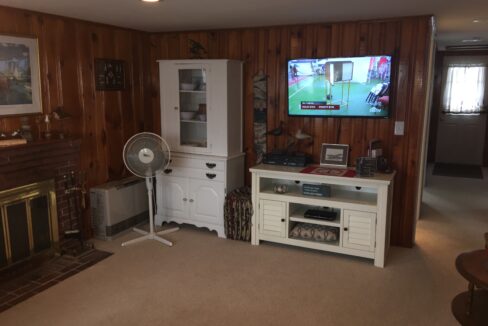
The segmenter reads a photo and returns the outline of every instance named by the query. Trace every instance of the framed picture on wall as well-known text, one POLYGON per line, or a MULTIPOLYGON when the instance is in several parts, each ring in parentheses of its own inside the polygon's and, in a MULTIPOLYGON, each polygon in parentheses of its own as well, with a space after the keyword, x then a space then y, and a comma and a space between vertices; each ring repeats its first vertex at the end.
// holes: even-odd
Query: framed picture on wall
POLYGON ((327 144, 323 143, 321 148, 320 165, 325 166, 338 167, 347 168, 348 160, 349 149, 349 145, 341 144, 327 144))
POLYGON ((40 74, 39 63, 38 40, 34 37, 22 37, 7 35, 0 35, 0 116, 9 115, 17 115, 38 113, 42 113, 42 104, 40 98, 40 74))
POLYGON ((123 90, 125 87, 124 61, 118 60, 97 58, 95 60, 95 80, 96 90, 103 91, 114 91, 123 90))

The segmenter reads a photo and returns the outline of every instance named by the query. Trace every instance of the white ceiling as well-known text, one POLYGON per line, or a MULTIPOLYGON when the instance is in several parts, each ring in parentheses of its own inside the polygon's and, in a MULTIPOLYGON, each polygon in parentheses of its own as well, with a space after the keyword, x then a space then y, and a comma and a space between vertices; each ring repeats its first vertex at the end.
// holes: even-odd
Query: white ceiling
POLYGON ((488 0, 482 0, 243 0, 167 0, 157 3, 144 3, 138 0, 0 0, 0 5, 20 8, 71 17, 152 32, 213 29, 323 22, 343 21, 429 14, 435 14, 437 21, 439 45, 467 44, 461 40, 476 37, 483 39, 479 43, 488 44, 488 0), (473 19, 482 19, 480 23, 472 23, 473 19))

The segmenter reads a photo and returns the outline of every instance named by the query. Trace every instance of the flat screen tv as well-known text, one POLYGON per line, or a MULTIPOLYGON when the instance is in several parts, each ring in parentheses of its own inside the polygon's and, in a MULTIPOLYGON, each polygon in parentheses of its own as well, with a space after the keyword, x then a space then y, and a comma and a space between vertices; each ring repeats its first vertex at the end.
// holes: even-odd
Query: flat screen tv
POLYGON ((288 61, 288 115, 293 116, 340 117, 368 117, 387 118, 390 113, 390 101, 391 55, 378 55, 376 56, 294 59, 288 61))

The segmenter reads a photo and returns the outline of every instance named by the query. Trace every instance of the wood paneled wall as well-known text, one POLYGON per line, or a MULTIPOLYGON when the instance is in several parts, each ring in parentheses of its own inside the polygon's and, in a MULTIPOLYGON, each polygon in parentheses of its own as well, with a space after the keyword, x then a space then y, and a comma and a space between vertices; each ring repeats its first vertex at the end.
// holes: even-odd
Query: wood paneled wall
MULTIPOLYGON (((58 121, 53 121, 53 130, 67 130, 70 136, 82 139, 82 167, 87 173, 89 185, 99 184, 110 179, 120 178, 125 173, 121 156, 122 148, 125 140, 134 133, 143 129, 152 130, 151 108, 147 104, 145 73, 148 71, 148 35, 140 32, 92 23, 56 16, 8 8, 0 7, 0 33, 22 36, 38 36, 41 73, 42 102, 44 114, 52 112, 56 107, 61 106, 72 115, 72 119, 64 121, 62 125, 58 121), (106 58, 124 60, 127 86, 124 91, 96 91, 94 81, 94 58, 106 58)), ((20 127, 19 117, 0 117, 0 131, 9 132, 20 127)), ((31 125, 36 126, 36 116, 30 116, 31 125)))
MULTIPOLYGON (((130 136, 139 131, 153 129, 151 109, 146 84, 148 84, 148 45, 149 35, 141 32, 107 26, 56 16, 15 9, 0 7, 0 34, 9 34, 21 36, 37 36, 39 44, 39 55, 41 74, 41 95, 44 114, 51 112, 60 105, 74 117, 62 123, 53 121, 53 130, 65 129, 70 136, 82 139, 81 154, 81 167, 86 173, 88 187, 127 175, 121 157, 123 144, 130 136), (124 91, 96 91, 94 81, 94 58, 106 58, 124 60, 127 86, 124 91)), ((0 132, 10 132, 19 128, 19 117, 0 117, 0 132)), ((39 116, 30 116, 30 123, 35 127, 39 116)), ((89 224, 88 211, 84 216, 89 224)))
MULTIPOLYGON (((382 140, 388 158, 398 173, 395 184, 392 230, 392 244, 412 246, 413 238, 420 151, 426 92, 426 81, 428 69, 428 47, 432 30, 432 18, 425 16, 373 21, 270 27, 227 30, 152 34, 151 39, 152 104, 155 122, 160 120, 158 91, 159 87, 157 59, 186 59, 191 57, 188 44, 190 39, 201 43, 208 51, 207 57, 212 59, 223 58, 244 60, 244 147, 247 155, 246 169, 254 164, 253 137, 252 76, 263 70, 268 76, 268 129, 276 127, 282 120, 292 133, 301 128, 314 136, 314 145, 304 150, 313 155, 315 162, 319 160, 321 142, 350 144, 352 164, 358 156, 365 156, 369 140, 377 138, 382 140), (370 54, 393 54, 395 59, 393 81, 394 102, 391 119, 315 118, 287 117, 286 63, 289 58, 368 55, 370 54), (395 120, 405 121, 405 136, 393 136, 395 120)), ((283 148, 286 142, 286 136, 280 137, 268 137, 268 149, 283 148)))
MULTIPOLYGON (((141 130, 160 132, 159 87, 157 59, 177 59, 190 58, 188 39, 200 42, 208 50, 208 58, 226 58, 244 60, 244 87, 245 149, 247 156, 247 168, 254 164, 252 122, 253 118, 252 97, 252 76, 263 70, 268 76, 268 127, 273 128, 283 120, 290 131, 302 128, 315 136, 314 144, 305 150, 318 160, 321 142, 347 143, 351 145, 351 163, 358 156, 365 154, 369 139, 378 138, 383 141, 387 156, 398 173, 395 188, 392 229, 392 244, 412 246, 421 141, 421 128, 424 116, 425 86, 427 71, 427 50, 432 26, 430 17, 416 17, 371 21, 255 28, 228 30, 151 34, 67 18, 22 10, 0 7, 0 34, 37 36, 39 40, 43 111, 48 114, 60 105, 74 117, 63 125, 54 125, 54 129, 63 129, 82 140, 81 166, 87 173, 88 187, 127 175, 121 157, 123 143, 134 133, 141 130), (286 61, 290 58, 318 56, 346 56, 376 54, 390 53, 395 55, 394 94, 394 107, 390 119, 291 118, 287 116, 286 61), (101 92, 95 90, 93 66, 94 58, 120 59, 126 62, 127 88, 123 91, 101 92), (405 121, 405 136, 393 136, 394 120, 405 121)), ((0 131, 13 131, 20 126, 18 117, 0 118, 0 131)), ((284 147, 286 138, 269 138, 268 149, 284 147)), ((31 124, 35 125, 36 116, 31 116, 31 124)))

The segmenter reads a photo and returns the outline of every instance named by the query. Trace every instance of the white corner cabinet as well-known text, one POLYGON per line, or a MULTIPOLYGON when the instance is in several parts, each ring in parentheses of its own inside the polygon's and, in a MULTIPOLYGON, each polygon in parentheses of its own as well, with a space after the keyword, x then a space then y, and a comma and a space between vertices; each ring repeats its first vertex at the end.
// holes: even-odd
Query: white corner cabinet
POLYGON ((225 237, 223 212, 225 195, 234 189, 242 186, 244 182, 244 155, 242 148, 242 62, 230 60, 163 60, 158 62, 160 67, 161 121, 162 137, 169 143, 172 159, 167 169, 158 173, 156 177, 156 188, 157 204, 156 223, 160 224, 164 222, 186 223, 216 231, 219 237, 225 237))
MULTIPOLYGON (((377 174, 373 177, 341 177, 300 173, 303 168, 279 166, 261 164, 250 169, 252 176, 252 199, 254 210, 252 221, 252 245, 259 245, 260 241, 267 241, 345 254, 372 259, 376 267, 384 267, 389 246, 393 187, 395 173, 389 174, 377 174), (303 184, 326 185, 330 187, 330 197, 324 197, 304 195, 302 191, 303 184), (306 209, 320 209, 335 212, 338 217, 331 221, 304 217, 306 209), (303 229, 311 229, 316 230, 320 228, 328 230, 325 234, 334 235, 327 240, 322 236, 315 238, 304 230, 305 235, 309 234, 311 238, 301 237, 296 237, 294 232, 298 226, 303 229), (275 185, 285 185, 287 189, 284 194, 279 194, 274 191, 275 185)), ((312 231, 319 235, 319 231, 312 231)))

